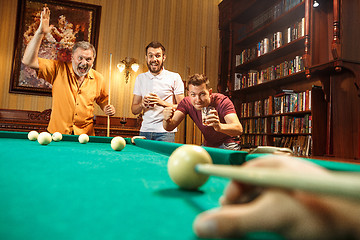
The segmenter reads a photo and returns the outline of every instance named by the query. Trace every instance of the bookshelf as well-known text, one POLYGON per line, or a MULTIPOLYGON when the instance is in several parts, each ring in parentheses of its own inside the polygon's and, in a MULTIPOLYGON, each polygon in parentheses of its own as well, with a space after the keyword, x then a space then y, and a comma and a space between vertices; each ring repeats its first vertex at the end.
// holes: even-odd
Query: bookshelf
POLYGON ((360 102, 360 48, 352 36, 360 38, 360 31, 353 25, 360 22, 356 9, 360 9, 360 0, 346 0, 320 1, 319 8, 313 8, 313 0, 223 0, 219 5, 219 19, 220 41, 218 91, 229 96, 234 103, 240 120, 244 128, 244 133, 241 137, 243 147, 254 147, 262 145, 289 147, 299 156, 321 156, 360 159, 360 111, 356 108, 360 102))

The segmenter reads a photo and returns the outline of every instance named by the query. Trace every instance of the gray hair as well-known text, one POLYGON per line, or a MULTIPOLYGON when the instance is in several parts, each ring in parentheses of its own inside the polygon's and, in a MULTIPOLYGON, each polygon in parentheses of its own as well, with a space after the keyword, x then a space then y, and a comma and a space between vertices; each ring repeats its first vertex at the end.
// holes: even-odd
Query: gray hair
POLYGON ((82 49, 87 50, 89 49, 93 51, 93 55, 95 59, 96 55, 96 51, 94 46, 90 43, 86 41, 80 41, 75 43, 72 49, 72 54, 74 54, 74 53, 77 48, 81 48, 82 49))

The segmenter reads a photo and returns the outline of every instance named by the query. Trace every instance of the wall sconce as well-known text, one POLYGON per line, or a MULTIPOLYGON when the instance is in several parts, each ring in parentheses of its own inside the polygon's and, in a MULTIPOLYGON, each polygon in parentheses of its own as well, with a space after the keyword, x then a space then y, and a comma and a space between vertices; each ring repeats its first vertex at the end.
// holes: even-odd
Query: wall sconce
POLYGON ((319 1, 314 0, 313 5, 314 9, 315 8, 319 7, 320 3, 319 5, 319 1))
POLYGON ((131 76, 130 68, 133 70, 131 71, 137 72, 139 68, 139 64, 137 64, 135 59, 133 58, 126 57, 125 59, 120 62, 117 66, 120 72, 126 71, 125 74, 125 82, 128 83, 129 79, 131 76))

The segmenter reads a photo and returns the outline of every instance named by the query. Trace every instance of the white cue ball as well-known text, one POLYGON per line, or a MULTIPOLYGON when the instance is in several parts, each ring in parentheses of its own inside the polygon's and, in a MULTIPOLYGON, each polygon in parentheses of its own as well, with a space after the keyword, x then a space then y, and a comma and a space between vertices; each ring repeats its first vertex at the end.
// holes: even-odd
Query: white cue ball
POLYGON ((169 175, 173 182, 177 184, 180 188, 190 190, 195 190, 206 182, 209 176, 195 172, 195 166, 198 164, 211 164, 212 162, 211 156, 209 154, 205 149, 199 146, 195 145, 183 145, 175 150, 170 156, 168 162, 167 167, 169 175))
POLYGON ((38 139, 37 139, 40 144, 43 145, 48 145, 52 140, 51 134, 47 132, 41 132, 38 137, 38 139))
POLYGON ((39 133, 36 131, 30 131, 28 134, 28 139, 32 141, 36 141, 38 137, 39 133))
POLYGON ((62 140, 62 134, 59 132, 55 132, 52 136, 53 141, 56 141, 57 142, 62 140))
POLYGON ((126 143, 125 139, 120 136, 116 136, 118 137, 114 137, 111 141, 111 148, 116 151, 120 151, 124 149, 126 145, 126 143))
POLYGON ((86 134, 82 134, 78 137, 78 141, 82 144, 85 144, 89 142, 89 136, 86 134))

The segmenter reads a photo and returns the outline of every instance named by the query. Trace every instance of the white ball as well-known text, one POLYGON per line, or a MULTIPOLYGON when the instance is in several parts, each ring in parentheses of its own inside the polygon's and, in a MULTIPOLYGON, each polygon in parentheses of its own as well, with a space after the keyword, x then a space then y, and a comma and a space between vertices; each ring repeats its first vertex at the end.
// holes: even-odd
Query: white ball
POLYGON ((86 134, 82 134, 78 137, 78 141, 82 144, 85 144, 89 142, 89 136, 86 134))
POLYGON ((43 145, 48 145, 52 140, 51 134, 47 132, 41 132, 38 137, 38 139, 37 139, 40 144, 43 145))
POLYGON ((199 146, 195 145, 183 145, 175 150, 170 156, 169 158, 167 167, 170 178, 181 188, 191 190, 195 190, 206 182, 209 176, 202 174, 195 172, 195 165, 205 163, 209 164, 212 163, 211 157, 207 151, 203 148, 199 146))
POLYGON ((59 132, 55 132, 52 136, 53 141, 56 141, 57 142, 62 140, 62 134, 59 132))
POLYGON ((39 133, 36 131, 30 131, 28 134, 28 139, 32 141, 36 141, 38 137, 39 133))
POLYGON ((111 148, 116 151, 120 151, 125 148, 126 144, 126 143, 125 139, 120 136, 116 136, 118 137, 114 137, 111 141, 111 148))

